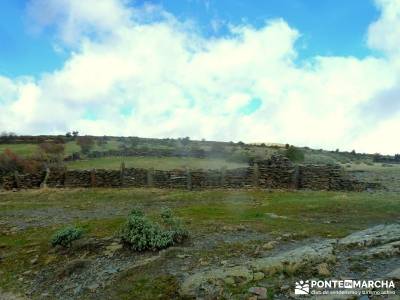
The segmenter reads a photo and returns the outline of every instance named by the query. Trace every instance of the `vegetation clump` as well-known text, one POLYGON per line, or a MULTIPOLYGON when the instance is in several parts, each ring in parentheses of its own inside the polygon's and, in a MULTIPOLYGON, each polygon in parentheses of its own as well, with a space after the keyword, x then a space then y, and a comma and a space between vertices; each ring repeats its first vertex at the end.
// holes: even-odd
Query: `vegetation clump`
POLYGON ((300 149, 294 146, 292 146, 290 145, 285 151, 285 156, 290 160, 293 162, 300 162, 304 161, 305 156, 303 151, 300 149))
POLYGON ((77 240, 82 237, 83 233, 83 229, 78 227, 73 226, 70 226, 63 228, 55 233, 52 238, 51 241, 52 246, 55 247, 55 246, 60 245, 64 247, 70 247, 73 241, 77 240))
POLYGON ((177 243, 181 243, 184 239, 188 237, 188 231, 184 229, 180 220, 174 217, 170 210, 163 210, 160 215, 161 219, 161 224, 156 223, 147 218, 141 210, 134 209, 129 214, 126 222, 120 230, 120 237, 122 242, 130 246, 133 250, 138 251, 152 250, 153 251, 169 247, 177 243))

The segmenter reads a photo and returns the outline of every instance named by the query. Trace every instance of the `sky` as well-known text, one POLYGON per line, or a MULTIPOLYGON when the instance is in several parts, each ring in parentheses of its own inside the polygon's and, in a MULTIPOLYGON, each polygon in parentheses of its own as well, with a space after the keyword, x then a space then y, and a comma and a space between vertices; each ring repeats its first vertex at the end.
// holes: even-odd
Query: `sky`
POLYGON ((84 0, 12 0, 0 2, 0 130, 20 134, 62 134, 76 129, 82 134, 154 137, 186 137, 211 140, 283 143, 327 149, 389 154, 400 153, 400 0, 189 0, 84 0))

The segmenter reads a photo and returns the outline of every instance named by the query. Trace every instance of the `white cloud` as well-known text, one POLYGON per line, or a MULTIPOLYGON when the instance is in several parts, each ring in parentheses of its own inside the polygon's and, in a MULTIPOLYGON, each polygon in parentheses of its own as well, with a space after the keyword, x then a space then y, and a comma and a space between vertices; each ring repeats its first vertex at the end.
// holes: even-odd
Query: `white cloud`
POLYGON ((72 53, 62 68, 33 80, 0 78, 0 98, 1 128, 22 133, 60 133, 77 128, 81 133, 171 137, 189 136, 196 138, 290 143, 315 147, 337 148, 361 151, 400 152, 399 146, 382 137, 382 132, 398 130, 399 122, 396 112, 369 118, 368 102, 376 107, 386 104, 395 93, 385 93, 386 90, 397 90, 399 85, 400 55, 394 47, 394 41, 400 39, 399 33, 394 32, 389 26, 399 24, 399 0, 378 2, 383 14, 368 30, 368 42, 371 47, 384 51, 384 58, 368 57, 362 59, 353 57, 316 57, 297 65, 295 43, 301 35, 283 20, 271 20, 259 29, 246 25, 231 28, 231 35, 208 39, 200 35, 192 22, 180 22, 159 7, 147 6, 140 9, 129 7, 125 1, 110 0, 100 1, 54 1, 32 0, 29 10, 41 27, 56 25, 60 45, 72 53), (262 103, 257 111, 248 116, 237 112, 253 99, 260 99, 262 103), (44 13, 44 7, 49 8, 50 13, 44 13))
POLYGON ((368 35, 368 42, 369 46, 375 49, 383 51, 389 55, 400 55, 400 50, 399 46, 400 42, 400 0, 375 0, 376 5, 381 11, 381 17, 375 22, 370 25, 368 35))

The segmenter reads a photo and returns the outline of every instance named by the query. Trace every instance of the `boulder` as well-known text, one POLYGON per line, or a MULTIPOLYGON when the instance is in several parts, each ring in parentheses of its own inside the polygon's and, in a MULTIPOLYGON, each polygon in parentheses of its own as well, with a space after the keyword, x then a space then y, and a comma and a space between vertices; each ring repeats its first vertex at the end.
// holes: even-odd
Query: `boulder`
POLYGON ((339 246, 348 247, 364 247, 375 246, 385 244, 396 241, 400 241, 400 224, 392 224, 388 225, 380 225, 372 227, 362 231, 356 232, 346 237, 339 240, 338 243, 339 246))

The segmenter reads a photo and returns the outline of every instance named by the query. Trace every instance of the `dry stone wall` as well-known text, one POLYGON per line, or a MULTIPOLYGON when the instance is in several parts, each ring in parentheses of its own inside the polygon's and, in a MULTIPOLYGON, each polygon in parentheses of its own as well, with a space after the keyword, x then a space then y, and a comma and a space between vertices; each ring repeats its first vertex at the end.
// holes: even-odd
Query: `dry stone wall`
POLYGON ((340 166, 334 165, 295 165, 285 157, 277 155, 267 160, 252 162, 250 166, 245 168, 212 170, 171 170, 167 171, 150 169, 126 168, 122 165, 120 170, 106 170, 102 169, 84 170, 60 170, 41 172, 33 174, 13 174, 2 178, 2 187, 7 190, 14 189, 21 189, 38 188, 42 186, 55 187, 144 187, 189 189, 218 188, 244 188, 255 187, 277 189, 341 190, 352 191, 360 191, 370 188, 380 188, 377 184, 358 181, 346 174, 340 166))

